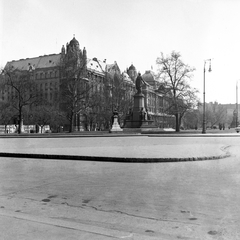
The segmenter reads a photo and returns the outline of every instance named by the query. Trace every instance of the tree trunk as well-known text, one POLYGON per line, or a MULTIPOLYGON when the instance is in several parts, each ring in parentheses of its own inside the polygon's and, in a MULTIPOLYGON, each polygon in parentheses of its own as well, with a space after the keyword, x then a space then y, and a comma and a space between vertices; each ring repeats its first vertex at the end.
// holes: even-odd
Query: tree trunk
POLYGON ((18 122, 19 120, 18 125, 18 134, 21 134, 22 132, 22 127, 23 123, 22 118, 22 110, 20 107, 19 112, 19 118, 18 122))
POLYGON ((176 122, 176 132, 180 132, 179 119, 179 114, 177 114, 179 113, 175 114, 176 122))
POLYGON ((181 129, 181 124, 183 116, 184 115, 180 114, 179 119, 179 133, 181 129))
POLYGON ((74 132, 74 113, 71 113, 70 126, 69 132, 74 132))

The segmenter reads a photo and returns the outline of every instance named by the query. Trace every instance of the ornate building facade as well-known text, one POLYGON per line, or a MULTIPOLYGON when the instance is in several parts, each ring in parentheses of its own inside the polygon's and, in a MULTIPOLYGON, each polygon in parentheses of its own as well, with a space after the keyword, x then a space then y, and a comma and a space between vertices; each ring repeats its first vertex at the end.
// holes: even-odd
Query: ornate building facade
MULTIPOLYGON (((7 70, 23 72, 28 73, 31 78, 36 84, 37 91, 41 98, 45 101, 56 105, 56 107, 66 109, 62 103, 62 93, 66 85, 66 81, 70 79, 65 75, 68 70, 71 71, 74 69, 83 67, 82 72, 84 76, 82 76, 88 83, 90 79, 99 84, 92 84, 92 93, 100 92, 103 94, 113 95, 114 91, 118 92, 114 84, 115 84, 114 79, 116 75, 120 76, 121 88, 130 89, 133 93, 134 89, 134 85, 132 81, 123 74, 122 74, 116 62, 108 64, 106 59, 102 61, 96 58, 88 58, 86 48, 81 49, 79 43, 74 37, 66 46, 63 45, 60 54, 52 54, 31 58, 9 61, 6 65, 4 69, 7 70)), ((87 110, 85 114, 77 113, 74 118, 74 122, 76 130, 96 129, 98 127, 95 120, 94 126, 92 127, 87 126, 86 119, 87 110)), ((9 86, 0 92, 0 103, 4 103, 9 102, 15 93, 13 88, 9 86)), ((93 108, 87 111, 96 116, 95 111, 101 112, 105 110, 91 107, 93 108)), ((109 112, 112 112, 112 109, 115 104, 112 99, 109 103, 109 112)), ((68 128, 67 125, 65 131, 68 128)))
POLYGON ((145 96, 145 105, 147 109, 149 114, 151 115, 151 119, 155 121, 156 125, 160 128, 175 128, 175 120, 174 116, 170 115, 167 110, 168 108, 168 102, 169 97, 166 93, 165 90, 164 85, 157 81, 153 71, 148 70, 141 76, 148 85, 143 86, 143 93, 145 96))
MULTIPOLYGON (((30 73, 31 79, 36 83, 37 91, 41 98, 61 109, 66 111, 66 106, 62 102, 62 95, 67 86, 66 84, 69 79, 65 74, 69 71, 73 72, 73 69, 77 69, 82 68, 82 77, 88 85, 92 79, 92 87, 90 96, 96 96, 96 93, 100 93, 99 103, 106 102, 105 106, 102 104, 95 106, 88 107, 88 109, 84 111, 75 112, 73 122, 77 131, 86 130, 104 129, 108 127, 107 118, 110 122, 110 115, 115 107, 121 112, 123 122, 123 120, 135 93, 135 82, 137 75, 137 69, 132 65, 125 71, 121 73, 119 67, 116 62, 109 64, 104 60, 102 61, 96 58, 88 58, 86 48, 81 49, 78 41, 74 38, 62 48, 60 54, 55 54, 45 55, 33 58, 29 58, 11 61, 6 64, 5 69, 11 69, 30 73), (101 96, 104 96, 104 101, 101 96), (63 70, 63 63, 65 69, 63 70)), ((166 114, 165 110, 167 103, 167 98, 161 90, 161 84, 154 78, 154 73, 150 71, 146 71, 142 76, 148 85, 143 87, 143 92, 145 96, 145 105, 148 109, 149 113, 156 122, 159 127, 173 127, 172 117, 166 114)), ((0 102, 8 102, 14 94, 14 90, 7 86, 4 91, 0 91, 0 102)), ((69 127, 66 123, 65 130, 69 127)))
MULTIPOLYGON (((145 97, 144 100, 144 104, 151 118, 159 128, 174 128, 175 126, 175 120, 174 116, 170 115, 167 110, 168 108, 168 101, 169 97, 166 93, 164 86, 164 85, 157 81, 156 77, 153 71, 149 70, 142 74, 142 75, 143 80, 148 84, 142 87, 142 91, 145 97)), ((137 76, 137 70, 133 64, 126 71, 128 75, 133 82, 135 85, 135 83, 137 76)))

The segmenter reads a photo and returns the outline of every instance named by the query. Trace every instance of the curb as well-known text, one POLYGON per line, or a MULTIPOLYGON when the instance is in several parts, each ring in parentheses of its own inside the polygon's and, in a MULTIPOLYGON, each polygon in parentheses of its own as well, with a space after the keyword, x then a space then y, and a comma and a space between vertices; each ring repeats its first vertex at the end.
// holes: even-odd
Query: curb
POLYGON ((7 135, 0 134, 0 138, 94 138, 109 137, 107 138, 118 137, 169 137, 195 137, 199 138, 226 137, 240 137, 240 135, 238 134, 228 133, 224 134, 218 133, 213 134, 213 133, 202 134, 196 133, 174 133, 176 132, 170 133, 152 133, 148 132, 140 133, 118 133, 112 132, 114 133, 109 133, 91 134, 93 133, 85 134, 23 134, 19 135, 13 134, 5 134, 7 135))
POLYGON ((95 134, 97 135, 92 134, 86 135, 88 134, 76 134, 54 135, 50 134, 34 135, 33 134, 31 135, 24 134, 20 135, 9 135, 11 134, 5 135, 0 135, 0 138, 84 138, 101 137, 131 137, 144 136, 139 133, 127 134, 123 134, 114 133, 110 134, 95 134))
POLYGON ((231 154, 227 152, 225 154, 216 156, 201 157, 197 157, 175 158, 138 158, 116 157, 110 157, 92 156, 88 156, 68 155, 42 154, 20 153, 12 153, 0 152, 0 157, 4 157, 23 158, 44 159, 59 160, 82 161, 90 161, 107 162, 111 162, 132 163, 152 163, 163 162, 180 162, 195 161, 214 160, 226 158, 231 156, 231 154))

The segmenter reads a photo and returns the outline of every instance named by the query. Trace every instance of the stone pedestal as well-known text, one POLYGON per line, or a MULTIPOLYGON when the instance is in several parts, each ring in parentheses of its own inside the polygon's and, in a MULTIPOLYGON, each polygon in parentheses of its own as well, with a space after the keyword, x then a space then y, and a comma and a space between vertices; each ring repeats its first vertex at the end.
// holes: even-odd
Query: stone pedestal
MULTIPOLYGON (((134 96, 134 106, 132 111, 127 117, 125 120, 124 128, 156 128, 156 127, 153 120, 148 120, 144 119, 144 115, 143 117, 141 114, 141 110, 145 111, 144 96, 142 93, 136 93, 134 96)), ((146 118, 146 115, 145 117, 146 118)))
POLYGON ((157 128, 153 120, 149 120, 147 116, 147 114, 144 103, 144 95, 141 93, 136 93, 134 96, 134 106, 132 112, 130 113, 129 114, 125 120, 124 129, 130 128, 134 129, 132 128, 157 128), (144 115, 140 112, 142 111, 146 113, 144 115))
POLYGON ((142 121, 141 123, 141 118, 140 114, 142 107, 144 110, 144 98, 145 98, 143 94, 140 93, 139 95, 138 93, 134 95, 134 105, 132 117, 132 121, 133 125, 132 126, 133 128, 140 127, 141 127, 142 121))
POLYGON ((114 119, 111 130, 109 130, 110 134, 112 132, 119 132, 123 131, 123 128, 122 130, 118 122, 118 116, 114 116, 114 119))
POLYGON ((144 120, 143 122, 142 120, 141 128, 157 128, 157 125, 156 127, 153 120, 144 120))
POLYGON ((144 95, 141 93, 136 93, 134 96, 134 106, 131 113, 128 116, 125 120, 124 128, 140 128, 142 124, 140 113, 142 108, 144 109, 144 95))

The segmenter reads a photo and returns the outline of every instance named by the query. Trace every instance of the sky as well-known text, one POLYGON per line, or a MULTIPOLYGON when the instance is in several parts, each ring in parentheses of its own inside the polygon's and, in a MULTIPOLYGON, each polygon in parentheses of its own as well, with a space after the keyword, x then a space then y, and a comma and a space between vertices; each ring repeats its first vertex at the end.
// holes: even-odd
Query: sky
MULTIPOLYGON (((106 59, 109 64, 116 61, 122 72, 132 64, 143 74, 147 70, 152 69, 156 71, 156 59, 161 56, 161 51, 164 55, 168 55, 173 51, 180 52, 183 62, 196 69, 190 85, 199 90, 199 99, 203 99, 203 72, 205 60, 212 59, 212 72, 206 71, 205 78, 206 102, 216 101, 223 104, 229 103, 236 104, 236 87, 240 82, 240 33, 239 29, 240 17, 240 0, 0 0, 0 69, 9 61, 35 57, 46 54, 60 53, 62 47, 74 37, 79 41, 81 49, 86 48, 88 58, 106 59)), ((205 64, 207 71, 209 61, 205 64)))

